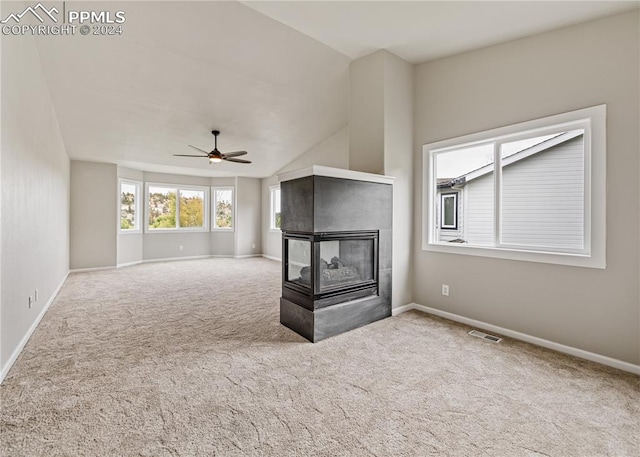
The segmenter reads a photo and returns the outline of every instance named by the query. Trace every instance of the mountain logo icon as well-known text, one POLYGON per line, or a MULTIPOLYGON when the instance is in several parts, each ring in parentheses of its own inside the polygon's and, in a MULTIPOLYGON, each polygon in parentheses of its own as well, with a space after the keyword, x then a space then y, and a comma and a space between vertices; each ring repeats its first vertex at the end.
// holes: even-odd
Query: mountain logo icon
POLYGON ((48 16, 52 20, 57 23, 58 21, 56 17, 52 14, 58 14, 59 12, 57 8, 53 7, 48 11, 40 2, 34 7, 29 6, 21 13, 17 14, 13 13, 9 15, 6 19, 0 21, 0 23, 5 24, 12 19, 17 23, 28 13, 30 13, 36 17, 41 23, 45 22, 44 15, 48 16))

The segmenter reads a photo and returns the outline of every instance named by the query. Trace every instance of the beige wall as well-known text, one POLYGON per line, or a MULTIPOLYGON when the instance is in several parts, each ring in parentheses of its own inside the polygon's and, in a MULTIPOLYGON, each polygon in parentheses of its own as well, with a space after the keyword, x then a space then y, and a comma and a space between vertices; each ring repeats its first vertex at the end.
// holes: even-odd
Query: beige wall
POLYGON ((639 270, 639 159, 639 22, 637 11, 599 20, 419 65, 415 70, 416 98, 415 136, 414 299, 417 303, 559 343, 636 364, 640 363, 639 270), (607 104, 607 268, 603 270, 425 252, 421 248, 422 183, 422 144, 604 103, 607 104), (443 297, 440 290, 442 282, 450 285, 450 297, 443 297))
POLYGON ((254 178, 237 178, 237 193, 236 200, 237 204, 236 215, 237 222, 236 233, 236 242, 235 255, 240 257, 244 256, 259 255, 262 253, 261 239, 261 180, 254 178))
POLYGON ((0 298, 0 381, 3 379, 48 304, 68 273, 69 261, 69 163, 34 41, 30 36, 2 38, 1 109, 1 133, 0 206, 2 213, 0 224, 1 239, 0 280, 2 287, 0 298), (29 308, 28 297, 34 295, 38 288, 38 300, 29 308))
POLYGON ((70 187, 71 191, 70 206, 70 266, 72 270, 79 269, 109 267, 115 267, 117 263, 117 234, 118 212, 117 208, 118 192, 117 165, 111 164, 99 163, 71 160, 71 168, 70 187))

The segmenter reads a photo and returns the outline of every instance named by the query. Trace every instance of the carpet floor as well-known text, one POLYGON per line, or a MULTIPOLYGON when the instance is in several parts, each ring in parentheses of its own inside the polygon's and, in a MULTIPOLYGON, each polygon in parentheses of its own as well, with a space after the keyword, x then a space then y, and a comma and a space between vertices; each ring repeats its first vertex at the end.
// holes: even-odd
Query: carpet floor
POLYGON ((468 327, 412 310, 313 345, 278 323, 281 264, 263 258, 245 259, 212 259, 146 264, 116 270, 71 274, 1 387, 0 452, 2 456, 536 456, 640 456, 640 377, 510 339, 497 344, 468 336, 468 327))

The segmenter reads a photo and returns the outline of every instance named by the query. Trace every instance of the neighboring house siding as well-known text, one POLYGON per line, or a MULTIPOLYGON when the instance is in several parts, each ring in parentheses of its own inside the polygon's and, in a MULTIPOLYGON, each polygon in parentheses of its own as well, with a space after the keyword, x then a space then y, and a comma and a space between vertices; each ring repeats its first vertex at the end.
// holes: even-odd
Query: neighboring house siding
POLYGON ((584 233, 583 221, 584 183, 583 137, 581 136, 517 162, 503 169, 502 178, 503 197, 502 208, 502 243, 555 248, 582 249, 584 233))
POLYGON ((462 238, 470 244, 477 245, 493 245, 494 241, 494 220, 493 216, 494 206, 494 190, 493 173, 491 172, 468 183, 465 187, 463 194, 466 208, 465 213, 465 218, 464 233, 462 238))

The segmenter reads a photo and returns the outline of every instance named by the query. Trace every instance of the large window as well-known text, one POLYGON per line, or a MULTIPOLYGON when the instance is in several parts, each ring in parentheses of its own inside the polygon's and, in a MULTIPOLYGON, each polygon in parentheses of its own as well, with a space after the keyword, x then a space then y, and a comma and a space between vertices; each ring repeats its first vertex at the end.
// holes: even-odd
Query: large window
POLYGON ((119 227, 120 233, 139 233, 141 230, 141 201, 140 197, 141 191, 141 183, 136 181, 119 180, 120 194, 120 199, 119 203, 120 217, 119 227))
POLYGON ((270 230, 281 230, 281 195, 280 186, 270 186, 270 230))
POLYGON ((189 186, 178 186, 148 183, 147 188, 147 231, 168 231, 172 230, 201 231, 207 230, 208 202, 208 188, 204 188, 189 186))
POLYGON ((605 195, 605 127, 606 107, 599 106, 423 146, 426 186, 423 248, 427 250, 604 268, 605 195))
POLYGON ((234 210, 233 187, 213 187, 212 190, 213 210, 212 225, 212 230, 233 230, 234 226, 234 210))

